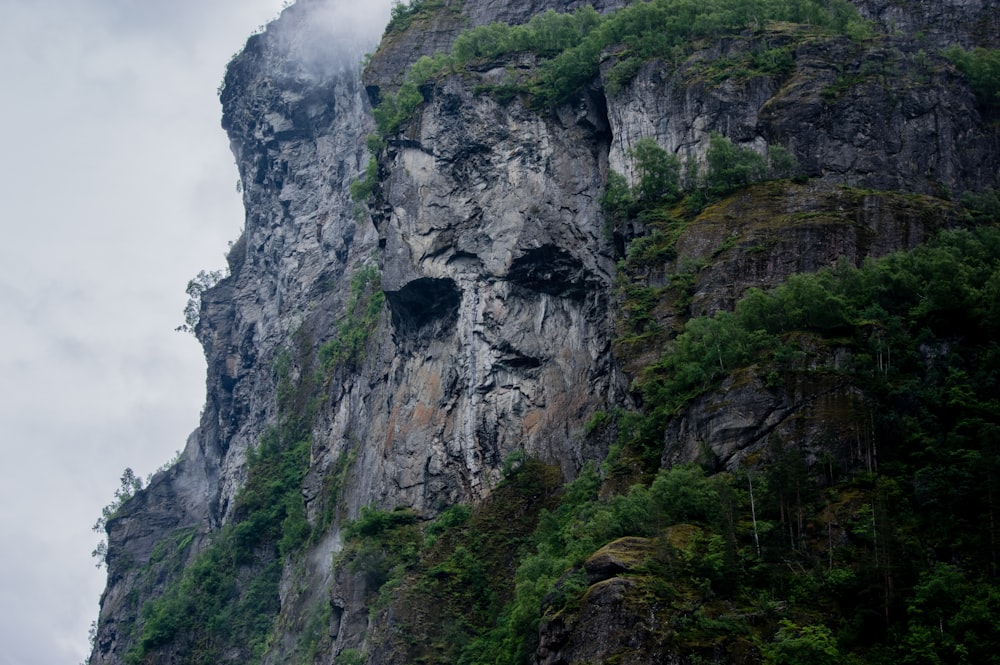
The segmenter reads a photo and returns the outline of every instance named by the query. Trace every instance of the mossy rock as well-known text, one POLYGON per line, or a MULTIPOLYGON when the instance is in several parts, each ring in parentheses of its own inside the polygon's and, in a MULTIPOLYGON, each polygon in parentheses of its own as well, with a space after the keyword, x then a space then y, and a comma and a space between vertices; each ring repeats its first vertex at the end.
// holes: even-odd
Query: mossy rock
POLYGON ((588 579, 588 583, 592 585, 619 575, 630 573, 647 563, 656 554, 656 545, 651 539, 638 537, 622 537, 606 545, 593 554, 584 564, 588 579))

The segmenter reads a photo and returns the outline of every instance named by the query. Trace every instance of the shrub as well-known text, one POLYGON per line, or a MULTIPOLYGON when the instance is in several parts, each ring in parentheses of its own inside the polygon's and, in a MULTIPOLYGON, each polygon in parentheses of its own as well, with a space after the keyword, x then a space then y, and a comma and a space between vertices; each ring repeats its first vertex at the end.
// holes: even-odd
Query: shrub
POLYGON ((994 49, 977 48, 971 51, 967 51, 955 46, 944 51, 944 56, 951 60, 954 65, 966 75, 978 102, 981 106, 989 108, 1000 108, 1000 50, 994 49))
POLYGON ((706 156, 708 168, 706 176, 706 183, 711 193, 718 196, 724 195, 746 185, 763 179, 767 172, 765 158, 755 151, 736 146, 727 138, 713 131, 710 137, 709 146, 706 156))
POLYGON ((680 196, 680 175, 681 163, 677 156, 669 154, 650 137, 639 140, 629 154, 633 158, 639 179, 637 196, 648 204, 665 200, 675 201, 680 196))

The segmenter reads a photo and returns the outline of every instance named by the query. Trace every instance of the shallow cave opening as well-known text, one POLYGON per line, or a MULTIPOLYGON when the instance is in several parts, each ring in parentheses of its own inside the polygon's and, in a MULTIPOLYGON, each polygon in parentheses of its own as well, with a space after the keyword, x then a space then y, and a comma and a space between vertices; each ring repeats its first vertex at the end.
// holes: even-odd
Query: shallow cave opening
POLYGON ((397 290, 384 292, 392 317, 393 324, 397 332, 412 333, 421 333, 451 324, 456 320, 461 299, 461 291, 452 279, 423 277, 412 281, 397 290))

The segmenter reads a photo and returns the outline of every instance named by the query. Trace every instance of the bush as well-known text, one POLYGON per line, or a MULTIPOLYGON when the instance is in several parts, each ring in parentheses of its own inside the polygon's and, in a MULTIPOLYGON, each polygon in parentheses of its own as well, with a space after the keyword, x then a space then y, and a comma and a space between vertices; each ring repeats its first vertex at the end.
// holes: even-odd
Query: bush
POLYGON ((763 649, 767 662, 776 665, 838 665, 843 662, 835 638, 829 629, 821 625, 799 626, 786 619, 781 619, 780 627, 772 643, 763 649))
POLYGON ((188 283, 186 289, 188 300, 183 311, 185 323, 174 329, 179 332, 188 332, 194 334, 200 319, 202 295, 207 290, 214 287, 221 281, 228 276, 228 271, 206 271, 202 270, 192 279, 188 283))
POLYGON ((371 197, 374 192, 378 182, 378 162, 376 157, 372 156, 367 163, 364 176, 350 184, 350 194, 352 199, 356 202, 361 203, 366 201, 371 197))
POLYGON ((410 0, 407 4, 399 0, 395 0, 391 10, 389 22, 385 30, 386 34, 402 32, 408 29, 414 19, 427 15, 445 6, 444 0, 410 0))
POLYGON ((400 526, 414 524, 417 520, 417 514, 410 508, 398 508, 392 511, 382 511, 364 505, 358 518, 344 526, 344 534, 346 538, 373 538, 395 529, 400 526))
POLYGON ((708 170, 706 176, 707 187, 713 195, 722 196, 748 184, 762 180, 767 172, 765 158, 755 151, 736 146, 727 138, 713 131, 710 137, 707 159, 708 170))
POLYGON ((1000 108, 1000 50, 993 49, 977 48, 972 51, 966 51, 956 46, 948 49, 943 53, 954 65, 966 75, 979 105, 992 109, 1000 108))
MULTIPOLYGON (((611 46, 619 45, 619 62, 609 74, 609 85, 622 85, 638 71, 639 63, 656 58, 675 61, 690 50, 694 39, 737 33, 768 21, 787 21, 805 23, 856 38, 865 37, 868 27, 848 0, 803 0, 793 3, 765 1, 703 0, 652 0, 633 4, 603 17, 589 5, 571 14, 548 11, 517 27, 498 23, 473 28, 457 36, 450 53, 421 58, 408 73, 397 95, 387 95, 373 112, 383 138, 397 132, 423 100, 418 88, 447 68, 452 70, 476 59, 495 58, 514 52, 533 52, 542 59, 528 88, 540 107, 563 103, 598 75, 601 53, 611 46)), ((410 5, 396 4, 388 32, 405 29, 414 16, 442 6, 440 0, 413 1, 410 5)), ((791 56, 788 50, 777 49, 760 53, 757 64, 763 70, 779 72, 788 70, 791 56)))
POLYGON ((680 197, 680 175, 681 163, 677 156, 669 154, 650 137, 639 140, 629 154, 633 158, 639 179, 637 190, 638 198, 649 204, 665 200, 672 201, 680 197))

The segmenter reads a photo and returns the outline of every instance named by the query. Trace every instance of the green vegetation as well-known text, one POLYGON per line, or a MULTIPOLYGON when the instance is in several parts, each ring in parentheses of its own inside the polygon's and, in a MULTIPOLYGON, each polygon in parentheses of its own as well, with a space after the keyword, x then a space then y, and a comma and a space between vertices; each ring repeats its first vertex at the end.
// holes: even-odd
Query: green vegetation
POLYGON ((347 527, 348 537, 339 563, 363 575, 367 583, 371 610, 376 615, 393 602, 393 616, 400 622, 389 638, 394 649, 406 654, 406 662, 458 663, 474 638, 492 630, 502 607, 514 597, 513 579, 520 553, 533 542, 530 536, 543 509, 553 507, 559 484, 558 470, 526 458, 517 469, 511 471, 486 501, 473 509, 460 504, 446 509, 436 520, 421 524, 407 508, 388 511, 365 509, 357 521, 347 527))
POLYGON ((1000 190, 994 189, 987 189, 978 193, 964 192, 961 198, 961 202, 969 217, 970 221, 977 223, 987 222, 993 220, 1000 219, 1000 190))
POLYGON ((219 270, 211 271, 201 270, 195 277, 188 282, 186 289, 188 300, 184 309, 184 315, 185 323, 179 326, 174 330, 181 332, 195 333, 200 317, 202 294, 219 283, 223 279, 228 277, 228 270, 224 271, 219 270))
POLYGON ((380 288, 380 274, 377 266, 367 265, 358 269, 351 278, 348 301, 346 307, 346 315, 340 323, 335 336, 320 347, 318 357, 322 374, 328 381, 338 367, 352 372, 357 369, 365 357, 367 345, 377 325, 384 301, 384 295, 380 288))
POLYGON ((957 232, 909 253, 866 264, 861 270, 843 266, 813 274, 795 275, 771 294, 752 289, 733 312, 721 312, 713 317, 690 320, 659 361, 650 366, 640 382, 645 401, 656 406, 649 415, 660 424, 691 398, 703 392, 732 371, 759 363, 776 363, 780 370, 790 370, 807 355, 810 338, 784 336, 784 332, 797 331, 841 341, 855 339, 857 371, 870 371, 869 362, 883 369, 888 348, 895 348, 895 364, 902 362, 900 349, 920 338, 935 335, 940 339, 998 321, 994 295, 1000 277, 994 275, 996 258, 1000 251, 995 234, 988 230, 977 233, 957 232), (879 332, 874 336, 865 336, 871 329, 879 332))
POLYGON ((364 203, 372 198, 378 184, 379 168, 378 159, 386 143, 377 135, 368 135, 365 142, 369 153, 369 160, 366 165, 364 176, 352 182, 349 187, 350 194, 353 201, 358 204, 364 203))
MULTIPOLYGON (((473 62, 495 59, 511 53, 528 52, 539 56, 537 70, 527 79, 505 84, 495 90, 506 98, 517 93, 528 93, 540 108, 564 102, 597 76, 601 53, 616 46, 617 63, 609 74, 612 85, 620 85, 631 78, 642 63, 656 58, 678 64, 700 40, 735 34, 749 28, 758 29, 766 23, 777 21, 805 24, 822 30, 863 38, 870 28, 847 0, 805 0, 793 3, 776 0, 654 0, 636 3, 603 17, 589 6, 570 14, 549 11, 533 17, 527 24, 514 26, 498 23, 476 27, 459 35, 450 52, 421 58, 410 68, 398 93, 384 95, 374 113, 382 138, 396 133, 424 99, 419 89, 435 77, 458 70, 473 62)), ((752 56, 752 66, 767 74, 784 75, 791 66, 791 52, 780 49, 758 49, 752 56)), ((409 17, 413 6, 425 11, 433 2, 415 2, 400 13, 409 17)))
POLYGON ((744 186, 770 178, 785 178, 797 175, 799 167, 793 155, 782 146, 771 146, 766 157, 751 149, 737 146, 727 138, 714 132, 710 136, 706 159, 708 168, 703 177, 698 174, 697 163, 692 160, 684 164, 676 155, 670 155, 651 138, 642 138, 628 154, 633 161, 638 182, 631 187, 624 176, 613 171, 609 173, 607 185, 601 200, 602 207, 613 227, 630 218, 636 218, 654 227, 653 237, 635 239, 630 250, 630 260, 646 263, 672 258, 673 244, 683 227, 675 224, 669 240, 662 228, 664 222, 676 221, 672 204, 679 202, 686 191, 683 208, 688 214, 699 211, 707 202, 718 199, 744 186))
MULTIPOLYGON (((191 663, 258 662, 266 650, 280 608, 278 588, 285 562, 295 557, 317 532, 307 521, 301 487, 310 461, 312 423, 323 395, 321 389, 336 371, 354 371, 362 359, 383 304, 378 269, 370 265, 357 271, 351 281, 347 311, 333 338, 315 351, 312 336, 302 328, 294 337, 294 345, 278 354, 273 365, 278 413, 274 424, 263 434, 257 448, 247 454, 247 481, 236 496, 231 521, 218 531, 206 548, 195 556, 183 570, 176 569, 164 592, 141 607, 140 620, 133 636, 135 643, 125 657, 130 664, 156 662, 165 648, 191 663)), ((335 519, 337 499, 355 455, 345 448, 325 478, 317 527, 324 529, 335 519)), ((321 645, 323 630, 312 625, 323 620, 319 611, 304 631, 299 653, 308 653, 321 645)), ((123 487, 133 488, 132 476, 123 476, 123 487)), ((121 501, 125 495, 125 488, 115 495, 121 501)), ((370 528, 362 521, 360 531, 370 528)))
POLYGON ((766 174, 766 163, 764 157, 755 151, 740 148, 718 133, 712 133, 707 153, 708 171, 706 178, 706 185, 711 193, 718 196, 724 195, 748 184, 762 180, 766 174))
POLYGON ((994 49, 977 48, 971 51, 967 51, 955 46, 944 51, 944 55, 956 65, 968 78, 970 84, 980 106, 990 109, 1000 109, 1000 50, 994 49))
POLYGON ((346 649, 334 658, 334 665, 364 665, 366 661, 362 653, 354 649, 346 649))
POLYGON ((361 203, 368 200, 374 192, 378 181, 378 162, 376 156, 371 156, 366 166, 365 175, 360 179, 353 181, 350 185, 350 194, 352 199, 356 202, 361 203))
MULTIPOLYGON (((692 320, 639 382, 646 408, 639 414, 595 414, 590 430, 616 425, 625 449, 640 449, 658 467, 665 424, 680 405, 728 377, 773 376, 771 385, 841 385, 865 398, 840 407, 859 434, 846 448, 772 436, 741 471, 717 473, 709 450, 702 465, 685 465, 638 475, 639 483, 622 487, 613 459, 599 472, 590 466, 557 493, 547 469, 528 458, 509 476, 491 501, 471 511, 457 506, 422 527, 410 511, 366 511, 351 528, 345 563, 372 576, 376 613, 393 597, 394 647, 408 662, 513 665, 531 661, 542 622, 556 620, 569 627, 600 587, 590 585, 583 568, 602 547, 614 547, 629 584, 623 602, 640 616, 656 617, 629 628, 628 639, 668 646, 682 661, 719 660, 776 664, 829 663, 994 662, 998 646, 994 626, 1000 618, 1000 585, 996 584, 995 496, 1000 480, 1000 344, 1000 229, 946 232, 927 245, 857 267, 844 266, 794 278, 771 292, 752 290, 733 312, 692 320)), ((632 647, 610 640, 606 656, 613 663, 632 647)))
MULTIPOLYGON (((693 219, 707 204, 751 183, 768 178, 783 178, 797 174, 799 167, 793 156, 781 146, 770 146, 767 158, 753 150, 736 146, 720 135, 712 133, 707 153, 708 168, 702 177, 694 160, 683 165, 675 156, 669 155, 651 139, 642 139, 629 155, 634 160, 638 182, 630 187, 625 177, 613 171, 609 173, 607 186, 601 200, 609 234, 625 227, 630 220, 636 220, 647 229, 646 235, 632 239, 628 246, 625 258, 619 265, 618 291, 621 298, 620 315, 617 322, 617 346, 627 356, 648 352, 664 334, 655 323, 657 310, 667 306, 684 315, 690 300, 695 275, 704 264, 683 260, 670 275, 662 274, 666 265, 677 258, 676 243, 693 219), (657 275, 658 285, 649 287, 647 276, 657 275)), ((729 248, 725 243, 716 250, 715 256, 729 248)), ((731 235, 726 242, 733 243, 737 240, 731 235)))
MULTIPOLYGON (((102 508, 102 513, 91 529, 97 533, 105 533, 108 521, 114 518, 119 509, 138 491, 142 489, 143 483, 141 478, 136 476, 131 468, 127 467, 123 472, 120 479, 120 487, 114 491, 114 500, 102 508)), ((99 568, 107 564, 108 549, 106 540, 102 539, 90 555, 97 560, 96 566, 99 568)))
MULTIPOLYGON (((256 662, 263 655, 279 608, 278 590, 284 559, 296 553, 312 533, 307 521, 300 487, 308 466, 310 450, 309 431, 317 403, 312 372, 301 371, 299 381, 291 375, 292 354, 286 350, 275 361, 279 413, 278 422, 263 435, 259 447, 249 453, 247 482, 237 495, 232 521, 219 531, 206 549, 199 553, 161 594, 144 605, 134 647, 125 656, 129 664, 155 662, 162 647, 182 653, 187 662, 202 663, 233 661, 256 662)), ((311 341, 302 333, 297 339, 299 361, 308 369, 311 341)))
MULTIPOLYGON (((452 58, 446 54, 438 54, 434 56, 422 56, 409 68, 397 93, 383 95, 373 112, 380 136, 384 138, 394 134, 409 120, 413 112, 424 100, 421 87, 433 78, 452 68, 454 64, 452 58)), ((371 142, 368 147, 371 151, 371 142)))
POLYGON ((445 4, 443 0, 411 0, 405 3, 400 0, 396 0, 391 8, 390 19, 385 31, 388 34, 403 32, 417 19, 425 17, 443 8, 445 4))

